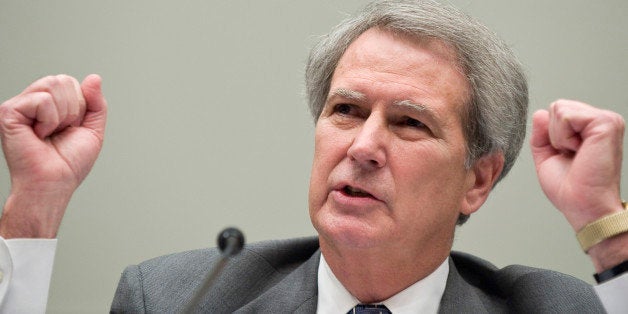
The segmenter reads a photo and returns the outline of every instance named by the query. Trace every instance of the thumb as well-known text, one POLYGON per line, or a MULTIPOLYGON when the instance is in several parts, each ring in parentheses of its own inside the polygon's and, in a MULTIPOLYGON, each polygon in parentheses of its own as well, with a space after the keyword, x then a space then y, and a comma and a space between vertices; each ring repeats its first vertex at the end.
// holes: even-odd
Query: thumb
POLYGON ((81 84, 81 89, 86 102, 86 109, 85 116, 83 120, 82 126, 96 131, 98 135, 103 136, 106 122, 107 103, 102 92, 102 80, 100 76, 96 74, 90 74, 85 78, 81 84))

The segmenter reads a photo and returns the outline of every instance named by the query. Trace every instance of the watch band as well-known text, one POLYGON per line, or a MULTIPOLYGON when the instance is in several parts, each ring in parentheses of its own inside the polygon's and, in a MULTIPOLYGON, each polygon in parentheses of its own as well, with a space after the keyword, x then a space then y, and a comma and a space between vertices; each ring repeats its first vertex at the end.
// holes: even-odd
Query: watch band
POLYGON ((621 202, 625 210, 603 217, 586 225, 586 226, 577 232, 576 236, 583 250, 586 252, 593 246, 603 241, 604 240, 625 232, 628 232, 628 204, 625 202, 621 202))
POLYGON ((594 277, 597 283, 601 283, 611 279, 622 274, 626 272, 628 272, 628 260, 617 265, 610 269, 603 271, 598 274, 594 274, 594 277))

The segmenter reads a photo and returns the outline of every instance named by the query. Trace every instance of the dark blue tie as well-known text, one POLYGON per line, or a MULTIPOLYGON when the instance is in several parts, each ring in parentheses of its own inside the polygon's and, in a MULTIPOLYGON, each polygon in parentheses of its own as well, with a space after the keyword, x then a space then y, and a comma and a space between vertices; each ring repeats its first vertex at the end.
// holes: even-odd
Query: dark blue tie
POLYGON ((358 304, 350 311, 346 314, 391 314, 387 307, 381 304, 358 304))

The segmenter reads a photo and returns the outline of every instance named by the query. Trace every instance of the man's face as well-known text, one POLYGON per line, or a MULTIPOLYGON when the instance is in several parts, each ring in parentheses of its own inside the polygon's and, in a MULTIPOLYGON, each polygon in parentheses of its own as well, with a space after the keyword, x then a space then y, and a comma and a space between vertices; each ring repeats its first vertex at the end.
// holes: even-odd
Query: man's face
POLYGON ((439 247, 449 251, 458 214, 469 210, 465 200, 467 192, 474 183, 475 177, 472 171, 464 168, 466 153, 460 114, 469 96, 469 88, 464 76, 456 64, 453 50, 439 41, 431 40, 418 43, 408 38, 377 29, 369 29, 353 42, 340 60, 332 79, 328 99, 316 126, 315 139, 315 151, 310 183, 309 204, 311 219, 321 238, 321 245, 350 248, 397 247, 418 252, 439 247))

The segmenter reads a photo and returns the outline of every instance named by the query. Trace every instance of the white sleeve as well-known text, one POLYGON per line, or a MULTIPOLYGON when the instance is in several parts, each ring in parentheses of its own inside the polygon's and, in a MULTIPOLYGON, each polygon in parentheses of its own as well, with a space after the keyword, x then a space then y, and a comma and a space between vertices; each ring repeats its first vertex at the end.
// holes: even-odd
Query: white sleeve
POLYGON ((628 291, 628 273, 624 274, 611 280, 605 282, 594 287, 595 290, 606 310, 609 314, 622 313, 626 313, 628 310, 628 298, 626 298, 626 291, 628 291))
POLYGON ((6 240, 0 237, 0 313, 45 313, 57 241, 56 239, 10 239, 6 240))

